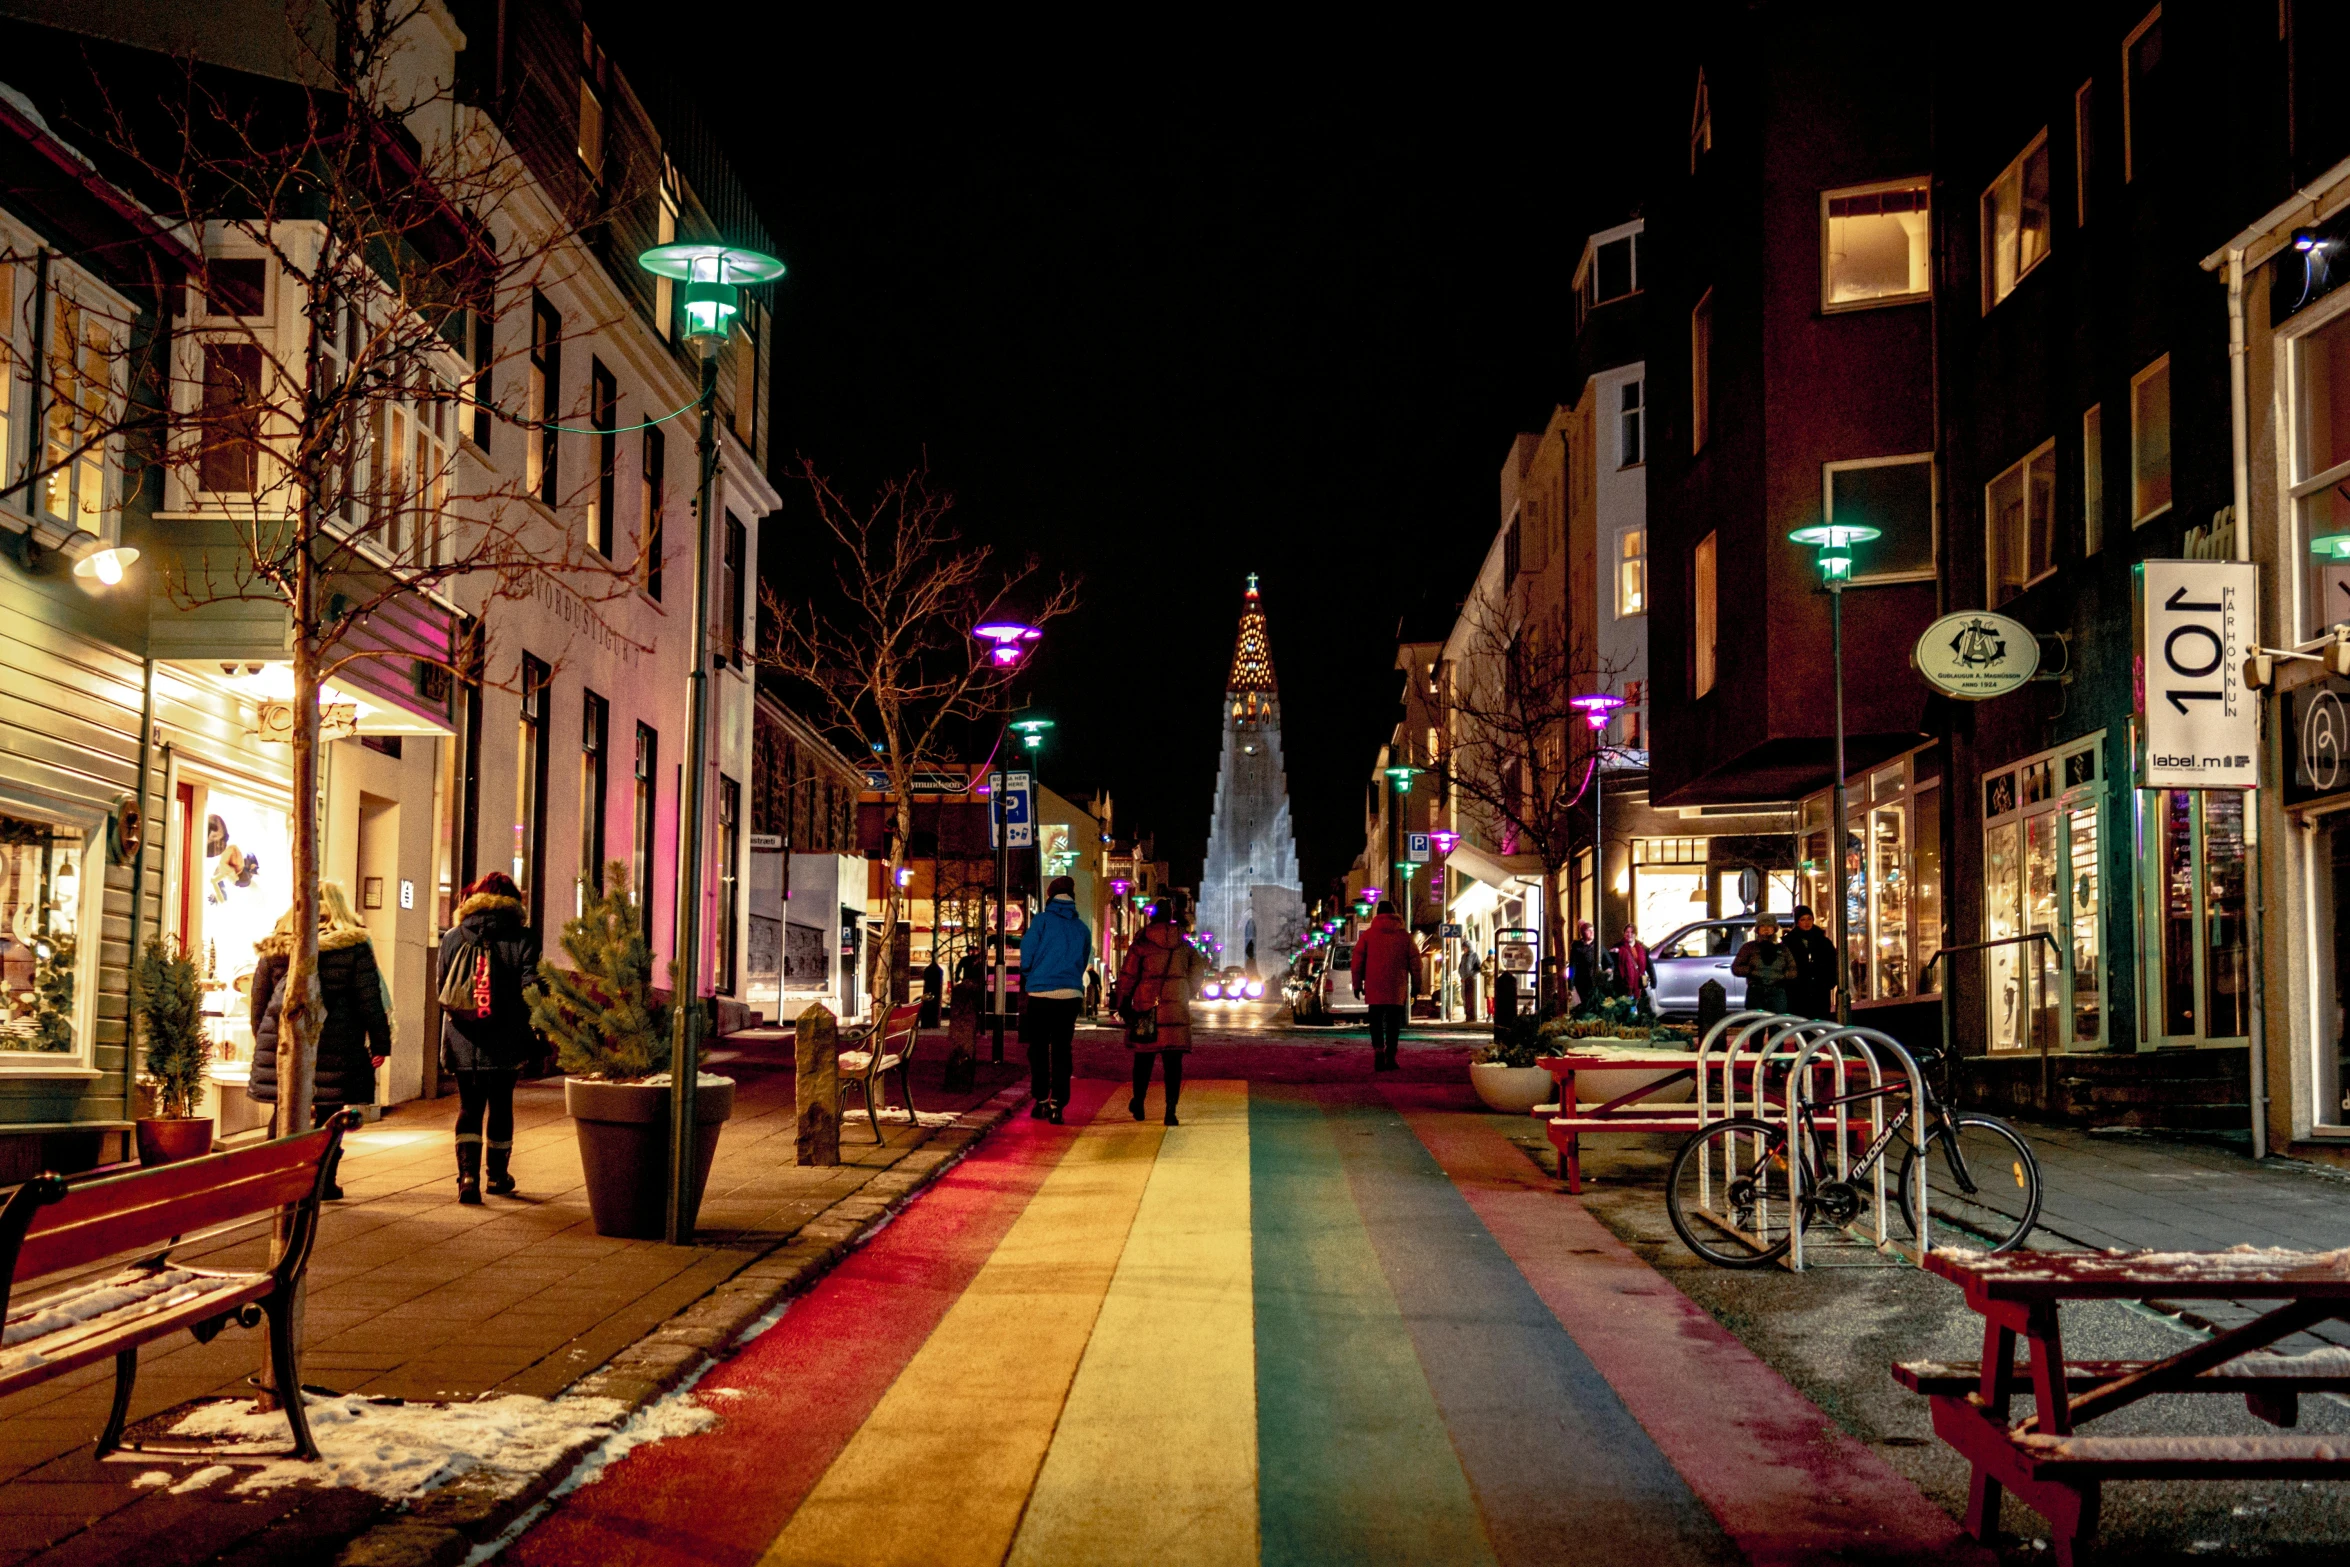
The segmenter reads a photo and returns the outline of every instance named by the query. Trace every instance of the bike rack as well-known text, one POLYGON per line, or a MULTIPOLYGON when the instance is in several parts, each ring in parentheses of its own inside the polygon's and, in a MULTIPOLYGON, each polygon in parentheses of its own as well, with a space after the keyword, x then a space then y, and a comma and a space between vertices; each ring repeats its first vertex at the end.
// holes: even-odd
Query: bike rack
MULTIPOLYGON (((1833 1034, 1840 1029, 1834 1021, 1748 1009, 1727 1016, 1711 1028, 1700 1041, 1697 1068, 1698 1130, 1738 1115, 1736 1069, 1742 1055, 1752 1060, 1752 1080, 1749 1101, 1751 1118, 1767 1122, 1774 1119, 1767 1091, 1768 1063, 1775 1058, 1794 1060, 1799 1066, 1809 1058, 1808 1036, 1833 1034), (1722 1114, 1712 1113, 1707 1071, 1718 1063, 1722 1073, 1722 1114), (1736 1031, 1715 1059, 1716 1043, 1734 1027, 1736 1031)), ((1699 1215, 1726 1232, 1762 1247, 1761 1237, 1742 1231, 1730 1217, 1711 1208, 1715 1177, 1709 1149, 1699 1158, 1699 1215)), ((1840 1053, 1831 1056, 1833 1082, 1840 1097, 1845 1078, 1845 1061, 1840 1053)), ((1724 1186, 1736 1176, 1734 1141, 1727 1152, 1722 1174, 1724 1186)), ((1775 1118, 1792 1125, 1792 1105, 1775 1118)))
MULTIPOLYGON (((1877 1030, 1850 1025, 1838 1028, 1803 1046, 1795 1058, 1788 1104, 1791 1235, 1786 1261, 1790 1271, 1804 1271, 1804 1226, 1801 1221, 1806 1150, 1797 1142, 1798 1111, 1812 1102, 1806 1066, 1821 1049, 1832 1049, 1834 1059, 1843 1060, 1848 1040, 1869 1068, 1871 1089, 1882 1086, 1884 1079, 1877 1052, 1888 1051, 1899 1064, 1909 1087, 1911 1145, 1916 1154, 1917 1241, 1914 1248, 1892 1239, 1888 1230, 1885 1196, 1885 1159, 1881 1156, 1874 1165, 1875 1239, 1846 1227, 1848 1233, 1882 1251, 1890 1251, 1920 1266, 1931 1247, 1931 1217, 1928 1205, 1927 1139, 1932 1129, 1927 1120, 1923 1078, 1914 1058, 1899 1041, 1877 1030)), ((1840 1178, 1850 1175, 1849 1106, 1837 1104, 1837 1141, 1840 1178)), ((1884 1135, 1885 1097, 1870 1099, 1871 1145, 1884 1135)), ((1840 1072, 1835 1097, 1843 1098, 1840 1072)))

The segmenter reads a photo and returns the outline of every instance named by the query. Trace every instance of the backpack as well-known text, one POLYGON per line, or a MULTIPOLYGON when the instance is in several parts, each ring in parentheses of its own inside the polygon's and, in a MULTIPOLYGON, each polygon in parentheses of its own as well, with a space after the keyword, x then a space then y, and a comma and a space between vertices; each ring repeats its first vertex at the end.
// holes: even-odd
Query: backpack
POLYGON ((491 1010, 489 976, 490 954, 487 948, 468 937, 458 937, 452 945, 443 946, 444 973, 437 999, 445 1011, 476 1017, 488 1016, 491 1010))

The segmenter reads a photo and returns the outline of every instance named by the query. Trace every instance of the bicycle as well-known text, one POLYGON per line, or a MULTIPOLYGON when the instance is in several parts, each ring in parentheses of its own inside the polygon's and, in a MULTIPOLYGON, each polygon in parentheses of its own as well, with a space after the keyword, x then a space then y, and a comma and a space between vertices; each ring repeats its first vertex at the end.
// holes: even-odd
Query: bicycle
MULTIPOLYGON (((1724 1268, 1753 1268, 1777 1261, 1792 1244, 1787 1125, 1742 1116, 1714 1123, 1693 1134, 1677 1153, 1668 1176, 1667 1211, 1676 1234, 1701 1259, 1724 1268)), ((1939 1053, 1918 1053, 1923 1115, 1932 1122, 1925 1148, 1933 1220, 1965 1230, 1996 1254, 2020 1247, 2036 1222, 2042 1197, 2038 1164, 2027 1142, 2007 1123, 1985 1114, 1955 1112, 1938 1098, 1925 1074, 1939 1053)), ((1909 1092, 1906 1077, 1814 1104, 1794 1103, 1793 1122, 1802 1130, 1803 1186, 1800 1220, 1807 1234, 1820 1221, 1839 1229, 1858 1218, 1869 1202, 1862 1182, 1910 1123, 1912 1105, 1903 1103, 1842 1179, 1827 1176, 1830 1132, 1819 1127, 1820 1114, 1909 1092)), ((1914 1239, 1919 1229, 1915 1207, 1918 1148, 1903 1138, 1895 1208, 1914 1239)))

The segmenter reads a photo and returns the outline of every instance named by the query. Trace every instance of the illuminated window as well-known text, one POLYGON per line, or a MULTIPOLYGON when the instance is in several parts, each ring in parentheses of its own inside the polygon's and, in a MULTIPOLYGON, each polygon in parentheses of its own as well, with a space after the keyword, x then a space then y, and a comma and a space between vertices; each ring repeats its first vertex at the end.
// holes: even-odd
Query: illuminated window
POLYGON ((2042 130, 1981 196, 1983 263, 1983 310, 1987 312, 2008 296, 2023 278, 2047 256, 2050 246, 2050 175, 2046 131, 2042 130))
POLYGON ((2055 470, 2055 444, 2051 440, 1986 486, 1986 508, 1990 603, 1996 609, 2053 569, 2053 513, 2055 470))
POLYGON ((1702 697, 1714 687, 1716 680, 1716 631, 1717 597, 1716 567, 1717 535, 1709 532, 1694 548, 1692 563, 1693 620, 1693 696, 1702 697))
POLYGON ((1616 613, 1619 618, 1642 615, 1646 610, 1646 556, 1644 528, 1619 530, 1617 550, 1617 598, 1616 613))
POLYGON ((2131 435, 2133 486, 2132 512, 2134 527, 2167 510, 2172 502, 2170 402, 2168 380, 2169 362, 2166 354, 2133 378, 2131 392, 2131 435))
POLYGON ((1823 193, 1823 229, 1822 306, 1828 310, 1851 309, 1923 299, 1929 295, 1929 191, 1926 179, 1914 178, 1823 193))
POLYGON ((2101 405, 2093 405, 2083 414, 2083 456, 2084 554, 2094 554, 2102 547, 2104 519, 2104 452, 2101 405))

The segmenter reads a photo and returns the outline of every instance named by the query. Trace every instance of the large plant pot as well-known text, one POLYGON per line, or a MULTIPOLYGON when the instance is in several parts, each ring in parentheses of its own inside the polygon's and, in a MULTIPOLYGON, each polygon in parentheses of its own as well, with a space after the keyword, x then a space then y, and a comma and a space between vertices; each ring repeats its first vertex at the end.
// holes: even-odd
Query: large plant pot
POLYGON ((1555 1084, 1549 1073, 1541 1067, 1514 1067, 1498 1063, 1477 1062, 1470 1065, 1471 1082, 1480 1099, 1493 1111, 1523 1115, 1554 1097, 1555 1084))
POLYGON ((154 1167, 204 1156, 212 1150, 214 1121, 206 1118, 141 1118, 135 1122, 135 1137, 139 1162, 142 1167, 154 1167))
MULTIPOLYGON (((665 1234, 670 1154, 671 1108, 669 1086, 565 1079, 566 1110, 574 1122, 595 1229, 602 1236, 657 1239, 665 1234)), ((695 1101, 697 1143, 691 1207, 698 1213, 724 1122, 732 1116, 735 1088, 733 1080, 705 1076, 698 1086, 695 1101)))

